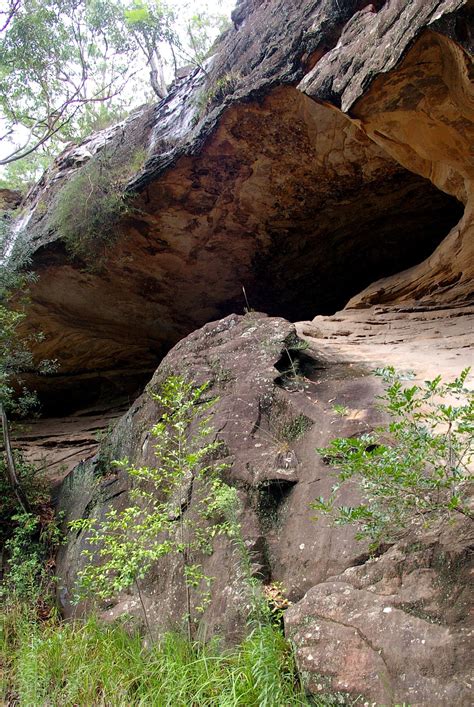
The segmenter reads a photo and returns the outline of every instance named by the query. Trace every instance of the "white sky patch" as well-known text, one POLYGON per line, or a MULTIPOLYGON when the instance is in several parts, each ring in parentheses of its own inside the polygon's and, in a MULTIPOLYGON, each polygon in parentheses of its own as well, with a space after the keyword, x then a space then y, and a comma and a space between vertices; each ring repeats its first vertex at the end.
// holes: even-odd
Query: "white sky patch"
MULTIPOLYGON (((178 23, 184 26, 188 18, 197 13, 203 11, 209 14, 224 15, 230 18, 231 13, 236 4, 236 0, 190 0, 183 2, 183 0, 169 0, 169 4, 174 8, 178 18, 178 23)), ((124 90, 129 92, 131 100, 130 110, 139 106, 146 100, 153 101, 155 98, 145 79, 140 87, 132 80, 124 90)), ((16 146, 21 145, 28 135, 28 129, 19 126, 13 135, 0 141, 0 159, 8 156, 16 146)), ((165 78, 170 84, 173 77, 171 54, 167 45, 163 45, 162 52, 165 65, 165 78)), ((142 66, 136 66, 139 70, 138 75, 147 78, 148 70, 144 61, 142 66)), ((5 123, 0 113, 0 135, 4 130, 5 123)), ((5 166, 0 166, 0 178, 4 175, 5 166)), ((183 58, 179 63, 184 66, 187 62, 183 58)))

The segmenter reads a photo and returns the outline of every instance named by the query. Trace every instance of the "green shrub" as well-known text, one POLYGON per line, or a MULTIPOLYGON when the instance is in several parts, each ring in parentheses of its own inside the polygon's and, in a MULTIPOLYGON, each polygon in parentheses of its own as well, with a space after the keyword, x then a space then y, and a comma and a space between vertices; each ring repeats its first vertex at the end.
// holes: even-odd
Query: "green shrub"
POLYGON ((94 263, 98 257, 103 256, 105 249, 116 241, 120 234, 119 221, 129 210, 129 204, 123 189, 124 181, 104 156, 90 161, 68 180, 58 194, 54 207, 52 225, 64 241, 71 254, 89 263, 94 263))
POLYGON ((211 439, 212 429, 207 418, 198 421, 196 416, 207 410, 215 401, 203 399, 209 384, 197 386, 187 382, 180 376, 170 376, 152 396, 161 408, 161 419, 151 430, 157 463, 155 467, 136 467, 125 460, 115 463, 126 471, 134 483, 129 499, 134 503, 119 512, 111 509, 100 524, 93 518, 79 519, 71 524, 72 529, 88 531, 88 542, 94 549, 82 552, 88 562, 79 574, 78 597, 90 594, 101 599, 107 599, 134 584, 140 594, 139 582, 157 560, 171 554, 180 556, 187 601, 186 619, 191 637, 191 626, 204 611, 209 600, 210 578, 204 575, 199 559, 204 554, 211 554, 213 540, 218 535, 231 535, 236 531, 225 517, 228 507, 236 502, 236 490, 223 483, 220 473, 226 466, 216 461, 215 456, 219 454, 220 441, 211 439), (191 518, 186 512, 187 505, 183 500, 186 484, 194 484, 200 487, 200 500, 195 502, 196 518, 191 518), (200 600, 196 606, 191 607, 191 589, 199 591, 200 600))
POLYGON ((46 543, 41 540, 40 522, 37 516, 27 513, 22 513, 12 517, 11 522, 16 524, 4 547, 8 556, 7 570, 0 588, 0 597, 7 592, 14 593, 20 600, 28 600, 36 598, 37 593, 44 577, 44 562, 47 551, 46 543))
MULTIPOLYGON (((40 474, 37 467, 33 464, 26 462, 19 451, 15 451, 14 456, 17 475, 22 489, 32 509, 36 509, 49 501, 49 496, 44 479, 40 474)), ((12 517, 19 513, 21 509, 17 499, 12 491, 11 485, 8 478, 6 470, 6 461, 2 454, 0 461, 0 543, 4 542, 11 532, 11 521, 12 517)))
POLYGON ((473 479, 471 464, 474 458, 474 394, 464 385, 470 369, 465 369, 453 382, 443 383, 440 376, 421 385, 403 386, 402 377, 391 367, 379 372, 386 386, 386 392, 381 398, 381 407, 391 417, 388 424, 358 438, 341 438, 333 440, 330 446, 317 450, 329 464, 339 469, 339 483, 356 477, 362 488, 365 501, 354 507, 335 507, 335 499, 340 483, 336 484, 329 499, 319 498, 311 505, 315 510, 325 513, 335 512, 335 522, 340 524, 357 523, 360 531, 357 537, 370 539, 374 548, 382 542, 397 540, 412 530, 425 527, 437 520, 446 520, 458 516, 473 517, 468 505, 470 484, 473 479))

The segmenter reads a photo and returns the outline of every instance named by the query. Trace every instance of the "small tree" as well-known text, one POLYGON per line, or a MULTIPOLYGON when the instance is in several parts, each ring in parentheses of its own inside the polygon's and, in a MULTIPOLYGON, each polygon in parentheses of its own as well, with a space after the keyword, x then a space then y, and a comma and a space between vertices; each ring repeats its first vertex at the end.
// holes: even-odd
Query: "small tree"
POLYGON ((465 369, 453 382, 443 383, 440 376, 421 385, 403 386, 402 377, 391 367, 379 371, 387 387, 385 394, 380 397, 382 409, 392 418, 388 424, 358 438, 339 438, 332 441, 330 446, 316 450, 330 465, 339 468, 337 483, 330 499, 318 498, 310 507, 322 513, 335 513, 335 522, 339 524, 356 523, 360 528, 357 538, 369 538, 375 548, 380 542, 397 540, 413 528, 426 526, 433 521, 459 515, 474 517, 468 507, 468 488, 473 479, 471 464, 474 458, 474 395, 465 385, 469 369, 465 369), (365 500, 356 507, 335 506, 336 493, 341 483, 355 477, 360 483, 365 500))
POLYGON ((192 637, 191 588, 206 589, 199 606, 194 611, 202 612, 206 605, 210 578, 205 576, 200 565, 193 560, 196 553, 212 553, 212 540, 216 535, 233 531, 232 524, 225 520, 227 508, 236 502, 236 491, 221 480, 220 474, 226 465, 212 460, 222 443, 211 439, 212 429, 207 418, 198 422, 196 418, 213 404, 213 400, 203 401, 203 395, 209 384, 196 387, 179 376, 172 376, 165 381, 160 392, 151 395, 163 410, 161 420, 150 430, 156 441, 154 447, 157 459, 157 467, 137 467, 124 460, 116 463, 132 477, 135 484, 129 495, 134 504, 119 512, 113 509, 107 513, 104 521, 98 522, 94 519, 80 519, 70 524, 73 529, 89 530, 88 542, 98 549, 83 551, 88 563, 79 574, 79 598, 90 593, 104 600, 134 584, 138 592, 146 622, 148 622, 139 584, 155 561, 175 553, 181 558, 183 579, 186 591, 188 635, 192 637), (194 515, 186 514, 197 482, 201 487, 194 515))

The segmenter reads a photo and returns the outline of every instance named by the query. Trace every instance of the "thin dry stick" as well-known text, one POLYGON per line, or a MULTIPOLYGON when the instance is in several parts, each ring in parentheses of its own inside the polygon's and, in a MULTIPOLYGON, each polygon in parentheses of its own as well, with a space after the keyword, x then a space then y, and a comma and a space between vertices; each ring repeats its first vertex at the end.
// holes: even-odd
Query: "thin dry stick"
POLYGON ((27 498, 21 487, 16 471, 16 467, 12 451, 7 416, 3 405, 0 404, 0 413, 2 424, 3 435, 6 458, 6 469, 10 484, 19 504, 25 513, 30 513, 31 511, 27 498))
POLYGON ((143 613, 145 622, 150 638, 151 642, 154 643, 154 639, 150 624, 148 619, 148 615, 145 606, 140 588, 137 577, 135 579, 135 583, 137 590, 143 613))
POLYGON ((187 628, 188 638, 191 643, 192 641, 191 609, 191 604, 190 587, 186 575, 186 570, 188 562, 188 550, 187 546, 184 541, 184 521, 183 514, 182 511, 180 517, 181 537, 181 541, 183 545, 184 549, 182 554, 183 560, 183 571, 185 582, 186 594, 187 616, 187 628))
POLYGON ((246 304, 246 309, 247 313, 251 311, 245 288, 246 287, 242 286, 242 289, 244 296, 246 304))

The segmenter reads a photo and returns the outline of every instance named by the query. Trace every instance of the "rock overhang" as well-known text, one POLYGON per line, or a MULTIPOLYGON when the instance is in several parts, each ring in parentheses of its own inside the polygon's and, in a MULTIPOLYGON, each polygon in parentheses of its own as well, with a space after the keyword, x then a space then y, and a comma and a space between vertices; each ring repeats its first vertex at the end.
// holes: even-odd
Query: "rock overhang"
MULTIPOLYGON (((429 169, 401 155, 391 144, 390 129, 382 141, 362 109, 377 102, 377 75, 392 76, 400 57, 416 55, 423 26, 446 17, 452 34, 453 12, 463 12, 465 2, 426 2, 418 17, 392 3, 377 4, 378 13, 362 12, 364 3, 354 3, 341 14, 335 3, 304 3, 291 9, 276 0, 267 7, 255 2, 246 9, 252 16, 237 32, 229 32, 209 68, 209 78, 196 70, 176 84, 167 100, 132 117, 129 123, 107 136, 114 146, 124 141, 147 147, 149 158, 140 174, 127 185, 136 210, 121 221, 123 236, 110 248, 104 265, 97 273, 67 254, 54 231, 44 227, 43 215, 34 214, 29 227, 39 246, 32 261, 40 277, 32 292, 30 325, 46 333, 37 355, 58 358, 61 366, 56 382, 94 394, 110 382, 145 380, 169 347, 201 324, 247 306, 241 290, 244 286, 250 307, 296 320, 334 312, 371 283, 426 261, 462 215, 462 208, 452 195, 465 202, 466 193, 433 180, 452 196, 440 192, 424 178, 433 176, 429 169), (351 111, 349 116, 325 101, 326 74, 352 55, 364 80, 348 97, 347 77, 333 75, 332 94, 337 89, 351 111), (210 81, 230 70, 231 51, 239 70, 234 91, 203 111, 198 105, 210 81), (390 57, 386 52, 355 56, 354 33, 358 26, 371 37, 370 13, 381 37, 398 38, 390 57), (266 17, 265 31, 280 39, 277 49, 262 44, 257 30, 266 17), (308 68, 316 53, 320 58, 299 85, 308 68), (286 16, 293 34, 281 26, 286 16), (259 61, 249 60, 252 47, 259 61)), ((437 288, 425 263, 426 274, 416 296, 423 296, 437 288)), ((456 299, 456 272, 445 278, 448 297, 456 299)), ((51 180, 52 197, 64 181, 64 170, 51 180)), ((438 91, 420 76, 421 89, 429 94, 438 91)), ((403 289, 403 298, 416 290, 411 284, 403 289)), ((450 39, 447 43, 443 56, 453 52, 450 39)), ((394 112, 404 113, 393 96, 394 112)), ((54 379, 41 387, 54 390, 54 379)))

